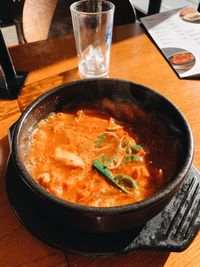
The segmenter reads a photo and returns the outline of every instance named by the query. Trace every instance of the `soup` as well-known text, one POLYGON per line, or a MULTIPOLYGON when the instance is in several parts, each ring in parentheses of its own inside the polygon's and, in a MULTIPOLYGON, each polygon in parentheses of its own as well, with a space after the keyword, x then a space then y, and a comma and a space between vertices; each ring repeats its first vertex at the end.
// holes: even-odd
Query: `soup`
POLYGON ((170 58, 170 61, 174 64, 186 64, 193 63, 194 61, 194 56, 190 53, 186 52, 188 53, 180 53, 175 55, 170 58))
POLYGON ((62 111, 50 114, 37 125, 31 137, 30 146, 27 153, 26 166, 33 178, 48 191, 60 198, 83 205, 102 207, 120 206, 140 201, 154 194, 165 186, 175 171, 176 165, 176 145, 171 135, 166 131, 166 127, 156 118, 147 114, 136 106, 130 103, 115 103, 105 98, 103 101, 89 108, 83 107, 70 111, 66 108, 62 111))

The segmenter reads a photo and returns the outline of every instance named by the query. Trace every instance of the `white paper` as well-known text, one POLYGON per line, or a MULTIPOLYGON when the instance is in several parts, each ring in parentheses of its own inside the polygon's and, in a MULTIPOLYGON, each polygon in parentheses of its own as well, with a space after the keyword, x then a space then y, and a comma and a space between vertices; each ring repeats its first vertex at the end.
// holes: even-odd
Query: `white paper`
POLYGON ((155 42, 167 59, 171 65, 177 73, 181 78, 185 77, 196 76, 200 74, 200 20, 193 23, 186 21, 180 15, 183 9, 179 9, 163 12, 158 14, 145 17, 141 19, 143 24, 155 42), (181 64, 176 64, 170 60, 175 60, 175 57, 190 57, 189 61, 183 62, 183 60, 181 64))

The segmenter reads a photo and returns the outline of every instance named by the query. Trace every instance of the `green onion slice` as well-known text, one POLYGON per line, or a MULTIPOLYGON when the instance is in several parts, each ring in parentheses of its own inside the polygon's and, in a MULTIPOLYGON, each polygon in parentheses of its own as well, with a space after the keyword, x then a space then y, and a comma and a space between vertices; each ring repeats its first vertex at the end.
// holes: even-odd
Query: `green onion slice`
POLYGON ((133 145, 132 148, 133 149, 136 151, 138 151, 138 152, 142 150, 143 147, 140 145, 133 145))
POLYGON ((130 191, 136 188, 137 188, 137 184, 135 180, 131 177, 127 176, 128 175, 119 174, 116 176, 114 176, 112 172, 107 169, 100 161, 96 160, 95 160, 93 164, 94 167, 102 174, 107 178, 115 185, 120 189, 126 193, 130 193, 130 191))
POLYGON ((116 152, 114 154, 110 159, 107 159, 107 162, 105 164, 106 167, 109 167, 115 159, 117 156, 121 147, 121 143, 120 140, 116 134, 111 132, 104 132, 99 135, 98 136, 98 140, 94 141, 95 147, 99 149, 98 150, 98 151, 103 150, 109 147, 107 146, 109 145, 106 145, 100 148, 97 147, 99 147, 100 144, 104 142, 105 142, 105 137, 106 135, 114 137, 114 138, 116 141, 118 145, 117 146, 116 152))
POLYGON ((140 156, 133 154, 130 155, 125 157, 124 156, 123 162, 125 163, 132 162, 136 161, 134 162, 144 162, 144 158, 140 156))
POLYGON ((115 153, 114 154, 111 158, 105 165, 107 167, 109 167, 117 156, 121 147, 120 139, 118 137, 115 133, 108 132, 104 132, 105 136, 107 133, 107 135, 112 136, 114 137, 118 145, 118 146, 115 153))
POLYGON ((116 182, 117 180, 117 183, 122 185, 124 187, 130 190, 131 189, 137 189, 138 187, 136 182, 132 177, 122 174, 119 174, 114 178, 116 182))

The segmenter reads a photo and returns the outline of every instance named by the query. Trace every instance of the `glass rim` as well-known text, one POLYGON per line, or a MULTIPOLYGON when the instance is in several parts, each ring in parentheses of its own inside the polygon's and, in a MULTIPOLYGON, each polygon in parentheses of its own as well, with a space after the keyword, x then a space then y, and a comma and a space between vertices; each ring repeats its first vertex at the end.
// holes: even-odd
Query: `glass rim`
POLYGON ((74 2, 76 3, 71 4, 70 9, 73 12, 78 14, 87 15, 93 15, 104 14, 114 11, 115 7, 115 6, 112 2, 105 0, 104 0, 99 1, 107 4, 110 6, 110 9, 105 11, 89 12, 83 11, 79 11, 74 8, 79 4, 83 3, 84 2, 90 2, 90 0, 81 0, 79 1, 74 2))

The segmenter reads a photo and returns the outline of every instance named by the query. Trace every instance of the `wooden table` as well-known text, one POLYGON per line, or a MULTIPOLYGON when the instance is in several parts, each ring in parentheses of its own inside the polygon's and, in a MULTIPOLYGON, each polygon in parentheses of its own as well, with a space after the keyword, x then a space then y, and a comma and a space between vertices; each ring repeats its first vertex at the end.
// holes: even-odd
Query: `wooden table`
MULTIPOLYGON (((5 182, 6 162, 9 154, 8 137, 7 138, 8 129, 19 117, 21 113, 31 101, 44 92, 65 82, 80 79, 77 69, 77 60, 75 52, 74 41, 72 36, 67 36, 49 40, 27 44, 11 48, 10 52, 17 70, 25 70, 30 72, 29 76, 18 99, 10 101, 6 100, 0 100, 0 266, 6 267, 9 266, 69 266, 77 267, 86 266, 141 266, 156 267, 163 266, 167 267, 171 266, 176 267, 180 266, 195 267, 200 266, 200 232, 196 237, 188 249, 181 253, 174 253, 150 251, 145 251, 133 252, 129 254, 110 257, 88 257, 66 254, 41 242, 26 230, 13 213, 7 198, 5 187, 5 182)), ((115 29, 112 48, 111 59, 111 65, 109 77, 113 77, 130 80, 150 87, 160 92, 173 102, 183 113, 191 126, 194 136, 195 146, 194 165, 200 170, 200 136, 199 132, 200 126, 200 88, 198 80, 184 79, 179 79, 153 43, 147 36, 139 24, 121 26, 115 29)))

